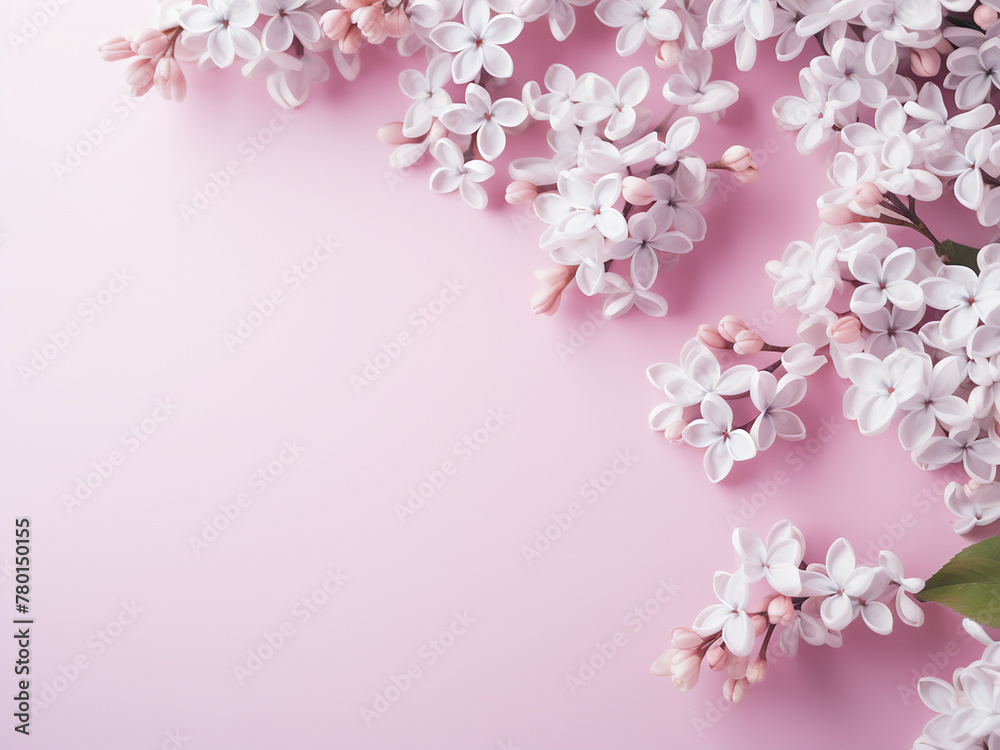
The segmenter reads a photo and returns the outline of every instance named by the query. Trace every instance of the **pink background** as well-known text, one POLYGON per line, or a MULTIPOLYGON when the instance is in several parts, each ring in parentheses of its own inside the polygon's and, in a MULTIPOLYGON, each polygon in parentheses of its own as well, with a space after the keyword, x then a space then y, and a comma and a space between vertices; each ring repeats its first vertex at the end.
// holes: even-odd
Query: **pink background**
MULTIPOLYGON (((713 600, 711 574, 734 566, 729 522, 761 487, 772 490, 747 523, 761 533, 786 516, 808 533, 808 560, 821 560, 830 541, 844 534, 860 553, 889 541, 912 573, 926 577, 965 542, 953 533, 938 477, 919 472, 891 434, 864 439, 839 411, 843 387, 830 372, 816 376, 802 413, 812 436, 832 419, 832 440, 778 446, 716 487, 703 476, 699 451, 670 445, 646 427, 647 413, 661 400, 643 373, 653 362, 673 360, 698 324, 733 312, 761 325, 775 343, 790 343, 791 315, 775 315, 763 263, 815 231, 815 198, 824 187, 823 157, 802 158, 769 116, 773 99, 795 90, 796 66, 766 63, 752 77, 737 73, 727 52, 719 54, 721 72, 747 92, 722 125, 704 127, 699 151, 709 159, 736 141, 757 149, 764 177, 705 208, 710 234, 660 285, 672 312, 659 321, 634 314, 598 327, 589 322, 596 305, 574 294, 555 318, 535 318, 529 310, 542 225, 502 202, 503 179, 491 183, 492 208, 480 213, 428 189, 429 166, 393 173, 374 131, 406 110, 394 78, 407 64, 386 51, 367 49, 361 81, 326 85, 251 163, 240 149, 277 111, 260 81, 191 73, 188 102, 173 106, 151 95, 131 108, 122 97, 124 66, 100 62, 95 40, 150 20, 153 2, 66 3, 25 46, 2 48, 0 323, 4 332, 0 383, 1 611, 11 630, 13 517, 32 518, 32 690, 50 703, 33 717, 31 736, 12 739, 12 701, 3 705, 3 745, 41 748, 581 748, 759 747, 808 745, 818 749, 908 747, 931 714, 912 694, 913 670, 954 669, 975 654, 951 613, 929 605, 927 626, 881 638, 855 623, 841 651, 804 647, 796 659, 774 661, 769 679, 742 705, 720 713, 721 676, 710 673, 687 695, 647 673, 670 634, 713 600), (275 288, 287 298, 245 344, 229 352, 224 336, 275 288), (124 460, 88 499, 68 513, 61 496, 116 449, 124 460), (458 470, 403 524, 393 507, 448 459, 458 470), (233 159, 241 173, 187 224, 177 208, 233 159), (529 566, 520 549, 576 501, 584 512, 529 566), (350 379, 403 331, 413 340, 370 386, 356 393, 350 379), (197 555, 189 540, 242 492, 253 502, 197 555), (328 234, 340 248, 294 291, 281 279, 328 234), (72 321, 79 333, 27 384, 17 370, 72 321), (279 456, 286 440, 305 449, 261 494, 247 477, 279 456), (414 663, 419 675, 369 727, 361 713, 414 663), (76 313, 123 268, 134 279, 91 321, 76 313), (60 181, 52 168, 108 117, 102 142, 60 181), (285 642, 241 685, 233 671, 287 622, 285 642), (411 323, 451 279, 465 290, 422 332, 411 323), (635 459, 593 504, 580 488, 610 468, 619 450, 635 459), (304 622, 302 605, 338 567, 350 579, 304 622), (159 398, 178 406, 141 444, 122 436, 153 413, 159 398), (471 456, 453 447, 485 424, 492 409, 510 416, 471 456), (566 681, 622 630, 612 657, 575 691, 566 681), (476 620, 430 663, 431 642, 452 625, 458 612, 476 620), (654 599, 663 580, 676 590, 663 605, 654 599), (142 613, 130 619, 121 607, 133 601, 142 613), (932 504, 919 498, 937 480, 932 504)), ((578 36, 559 46, 537 27, 516 44, 519 79, 537 78, 556 60, 612 76, 651 59, 651 49, 623 62, 613 52, 613 34, 583 10, 578 36)), ((34 0, 4 2, 2 30, 15 32, 44 4, 34 0)), ((13 695, 12 638, 0 636, 1 694, 13 695)), ((545 152, 536 133, 511 148, 510 156, 545 152)))

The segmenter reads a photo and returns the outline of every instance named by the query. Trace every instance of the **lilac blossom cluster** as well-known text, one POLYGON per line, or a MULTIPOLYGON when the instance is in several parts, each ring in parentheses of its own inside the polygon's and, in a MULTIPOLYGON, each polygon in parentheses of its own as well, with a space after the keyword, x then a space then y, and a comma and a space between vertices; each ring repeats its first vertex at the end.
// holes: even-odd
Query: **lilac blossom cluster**
POLYGON ((955 670, 951 683, 936 677, 923 677, 918 684, 918 693, 923 702, 937 714, 926 726, 922 734, 914 744, 914 750, 988 750, 1000 746, 1000 707, 996 698, 1000 677, 1000 646, 987 635, 982 626, 970 619, 965 619, 962 624, 967 632, 984 646, 983 656, 966 666, 955 670))
POLYGON ((890 551, 881 551, 877 566, 858 565, 853 549, 847 539, 839 538, 829 548, 824 563, 804 563, 806 544, 802 532, 787 520, 776 524, 764 540, 747 528, 736 529, 732 541, 742 561, 738 570, 732 573, 716 572, 713 585, 719 603, 706 607, 688 628, 674 628, 671 648, 659 657, 651 668, 654 675, 669 676, 680 690, 685 691, 697 684, 703 661, 710 670, 727 674, 722 693, 726 699, 737 703, 743 700, 752 686, 764 680, 769 670, 768 649, 775 632, 779 632, 778 645, 785 656, 795 656, 800 641, 810 645, 840 647, 843 642, 842 631, 859 617, 874 633, 889 635, 894 625, 893 610, 903 623, 918 628, 924 621, 923 611, 910 596, 922 590, 924 583, 920 578, 906 578, 899 558, 890 551), (751 591, 754 586, 768 590, 762 599, 751 605, 751 591))

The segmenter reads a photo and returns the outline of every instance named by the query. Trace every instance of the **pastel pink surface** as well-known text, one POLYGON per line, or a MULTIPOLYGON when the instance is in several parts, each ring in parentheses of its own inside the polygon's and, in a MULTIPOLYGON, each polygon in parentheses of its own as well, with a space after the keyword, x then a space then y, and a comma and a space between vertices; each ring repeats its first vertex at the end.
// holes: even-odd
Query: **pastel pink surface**
MULTIPOLYGON (((790 343, 794 316, 774 310, 763 263, 816 230, 815 200, 825 185, 823 157, 802 158, 769 114, 775 98, 795 91, 796 66, 763 61, 753 75, 739 74, 726 54, 722 74, 745 91, 721 125, 705 123, 698 147, 709 158, 737 142, 755 149, 763 177, 751 186, 729 184, 705 209, 710 234, 658 286, 672 308, 666 319, 626 318, 597 325, 595 303, 571 292, 554 318, 532 316, 533 270, 552 264, 536 246, 543 225, 503 203, 504 180, 491 184, 491 208, 481 213, 427 189, 428 166, 396 173, 374 132, 406 109, 395 75, 409 64, 386 51, 366 50, 361 81, 329 83, 285 123, 259 81, 191 72, 186 103, 122 99, 124 67, 99 61, 96 40, 149 19, 144 3, 65 4, 23 47, 3 47, 3 110, 0 323, 6 335, 0 379, 0 483, 4 566, 12 561, 13 517, 31 516, 33 532, 33 691, 55 697, 34 716, 28 747, 158 748, 179 732, 185 748, 622 748, 769 746, 775 729, 816 749, 908 747, 931 714, 914 695, 915 671, 948 675, 977 652, 952 613, 928 605, 926 626, 881 637, 853 624, 841 650, 804 647, 796 659, 776 659, 768 679, 737 708, 721 703, 722 678, 710 673, 687 695, 647 672, 677 627, 713 601, 712 574, 736 566, 729 537, 735 520, 760 532, 786 516, 807 532, 807 560, 821 560, 830 541, 845 535, 866 560, 881 546, 899 553, 910 575, 928 576, 961 545, 942 502, 943 476, 918 471, 892 434, 863 439, 839 409, 843 386, 830 372, 817 376, 801 409, 811 440, 780 444, 715 487, 704 477, 700 451, 669 445, 645 423, 659 396, 643 375, 648 364, 674 360, 699 325, 735 313, 777 343, 790 343), (115 450, 122 464, 71 514, 61 498, 115 450), (243 344, 227 347, 227 338, 275 288, 286 297, 243 344), (24 381, 18 370, 73 321, 80 329, 39 374, 24 381), (328 235, 340 248, 295 289, 284 278, 328 235), (262 493, 249 477, 278 457, 286 440, 305 448, 262 493), (185 222, 180 210, 232 163, 238 167, 200 214, 185 222), (123 270, 131 280, 93 320, 77 311, 123 270), (178 406, 145 440, 128 441, 129 429, 154 413, 158 398, 178 406), (430 475, 441 483, 413 515, 400 520, 397 509, 430 475), (231 523, 205 548, 193 549, 191 539, 228 507, 231 523), (274 643, 288 622, 281 646, 241 683, 233 669, 274 643), (312 611, 304 602, 338 569, 350 579, 312 611), (52 168, 102 128, 100 143, 67 174, 52 168), (360 393, 351 382, 374 361, 389 362, 360 393), (133 599, 142 612, 126 627, 108 626, 133 599), (523 551, 549 530, 551 546, 529 563, 523 551), (458 637, 441 636, 457 619, 474 620, 458 637), (280 126, 260 151, 247 139, 280 126)), ((540 77, 551 61, 612 76, 639 63, 651 68, 655 91, 668 74, 652 68, 653 47, 626 61, 614 56, 614 35, 581 10, 579 35, 556 45, 540 27, 515 45, 521 80, 540 77)), ((17 0, 4 6, 5 28, 16 31, 41 5, 17 0)), ((0 638, 5 693, 14 688, 12 638, 0 638)), ((545 152, 538 136, 512 148, 511 156, 545 152)), ((5 618, 15 589, 6 567, 0 587, 5 618)))

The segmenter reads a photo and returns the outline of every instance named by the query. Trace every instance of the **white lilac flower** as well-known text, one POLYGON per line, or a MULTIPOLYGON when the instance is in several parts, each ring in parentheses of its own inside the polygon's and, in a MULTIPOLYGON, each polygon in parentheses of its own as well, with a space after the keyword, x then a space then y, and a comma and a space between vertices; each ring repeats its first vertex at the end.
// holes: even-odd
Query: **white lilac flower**
POLYGON ((578 121, 583 125, 596 124, 607 119, 605 134, 610 140, 618 140, 628 135, 636 124, 636 112, 634 108, 644 100, 648 92, 650 84, 649 75, 643 67, 636 67, 625 73, 620 80, 617 87, 613 87, 606 79, 596 76, 592 78, 590 96, 576 108, 578 121))
POLYGON ((807 67, 799 72, 799 79, 804 98, 793 96, 785 96, 778 99, 771 110, 781 126, 788 130, 797 130, 796 147, 800 153, 807 154, 829 139, 835 133, 834 128, 837 124, 836 117, 836 108, 829 104, 828 95, 829 87, 821 83, 807 67))
POLYGON ((733 543, 742 560, 739 572, 752 584, 764 579, 780 594, 792 597, 799 596, 802 588, 799 566, 803 559, 804 547, 800 535, 789 533, 785 526, 793 528, 787 521, 776 524, 764 542, 754 532, 746 528, 737 528, 733 534, 733 543))
POLYGON ((451 98, 444 87, 450 80, 451 57, 445 53, 434 57, 429 63, 425 75, 414 69, 405 70, 399 74, 399 85, 403 92, 414 101, 407 110, 403 122, 403 135, 409 138, 422 136, 429 132, 434 118, 439 117, 452 102, 451 98))
POLYGON ((236 55, 245 58, 254 58, 260 54, 261 46, 258 38, 251 30, 259 15, 258 9, 252 0, 207 0, 207 5, 193 5, 181 13, 179 20, 184 29, 197 35, 207 35, 207 51, 213 62, 221 69, 233 64, 236 55))
POLYGON ((864 346, 865 351, 881 359, 899 348, 903 348, 922 353, 924 347, 919 335, 914 331, 922 319, 925 312, 924 304, 915 310, 906 310, 891 305, 887 307, 880 307, 869 313, 858 313, 863 326, 870 331, 870 335, 865 339, 864 346))
POLYGON ((707 476, 713 483, 717 483, 728 475, 736 461, 745 461, 754 457, 758 451, 752 437, 743 429, 733 429, 733 411, 719 395, 709 394, 701 402, 702 418, 694 421, 684 428, 682 435, 685 442, 697 448, 707 448, 704 458, 704 466, 707 476))
POLYGON ((766 450, 771 447, 777 437, 793 441, 805 439, 806 434, 805 427, 801 419, 788 409, 801 402, 806 392, 806 379, 796 375, 786 375, 779 381, 772 373, 765 371, 757 371, 751 379, 750 398, 760 414, 754 421, 750 433, 759 450, 766 450))
POLYGON ((314 44, 320 40, 321 30, 319 23, 319 13, 311 7, 308 0, 256 0, 260 13, 270 17, 262 30, 261 40, 265 49, 273 51, 286 51, 296 38, 307 44, 314 44))
POLYGON ((736 365, 723 372, 719 363, 712 351, 696 339, 692 339, 681 350, 679 364, 661 363, 648 367, 647 376, 655 387, 662 389, 671 400, 683 406, 691 406, 701 403, 708 394, 715 394, 725 396, 741 394, 748 392, 752 374, 757 368, 751 365, 736 365))
POLYGON ((689 112, 696 114, 716 113, 729 107, 737 101, 739 93, 738 87, 729 81, 711 81, 712 57, 710 52, 700 51, 683 56, 679 64, 680 73, 671 76, 663 87, 663 97, 672 104, 686 106, 689 112))
POLYGON ((990 159, 990 152, 994 142, 993 133, 982 129, 971 136, 965 146, 964 153, 952 150, 934 157, 928 163, 929 170, 941 176, 956 177, 954 192, 955 196, 961 204, 976 212, 982 205, 986 189, 981 169, 990 159))
POLYGON ((973 421, 972 413, 967 401, 953 394, 964 380, 963 370, 957 357, 946 357, 931 367, 930 358, 922 358, 923 366, 921 380, 915 394, 900 406, 909 413, 900 421, 898 435, 904 449, 910 451, 918 450, 932 439, 939 423, 947 429, 968 426, 973 421))
POLYGON ((578 79, 572 70, 566 66, 558 63, 550 66, 546 72, 544 82, 548 93, 542 95, 539 90, 529 98, 527 93, 531 84, 526 84, 524 97, 533 118, 541 120, 548 120, 552 128, 559 131, 567 130, 576 124, 575 108, 586 97, 587 79, 583 77, 578 79))
POLYGON ((705 183, 698 182, 687 172, 679 172, 674 175, 659 174, 653 175, 646 180, 653 186, 655 204, 659 209, 664 223, 686 235, 696 242, 703 240, 707 232, 707 225, 703 215, 694 207, 702 204, 707 197, 708 189, 705 183))
POLYGON ((971 110, 987 101, 995 88, 1000 88, 1000 39, 990 38, 977 47, 962 47, 953 51, 947 58, 947 65, 949 72, 944 83, 947 88, 955 90, 955 100, 958 107, 963 110, 971 110))
POLYGON ((479 160, 465 161, 461 148, 453 141, 443 137, 433 148, 433 155, 441 165, 431 174, 430 185, 433 192, 448 193, 458 190, 464 201, 474 208, 484 208, 487 203, 487 195, 480 183, 492 177, 495 171, 491 165, 479 160))
POLYGON ((964 485, 952 481, 947 487, 945 493, 945 503, 949 510, 958 517, 954 525, 955 532, 961 535, 967 534, 978 526, 985 526, 991 524, 1000 519, 1000 485, 993 483, 980 487, 970 494, 964 485))
POLYGON ((650 288, 657 277, 661 263, 659 255, 675 258, 690 251, 693 246, 691 239, 682 233, 666 229, 668 223, 658 219, 656 206, 649 212, 634 213, 628 220, 629 235, 625 240, 610 247, 608 254, 610 258, 617 260, 631 260, 631 276, 636 287, 645 290, 650 288))
POLYGON ((813 313, 825 307, 835 291, 840 291, 844 284, 837 263, 837 256, 840 249, 835 237, 831 235, 817 235, 813 245, 800 241, 794 241, 787 247, 781 261, 769 261, 765 266, 766 273, 775 281, 773 297, 776 304, 783 307, 796 307, 803 314, 813 313))
POLYGON ((865 566, 857 566, 854 550, 846 539, 840 538, 832 544, 828 551, 825 565, 811 564, 802 574, 804 595, 823 597, 820 612, 824 624, 831 630, 841 631, 859 615, 861 607, 858 600, 869 590, 875 575, 875 569, 865 566))
POLYGON ((595 227, 612 242, 620 242, 628 236, 627 222, 621 212, 613 206, 621 196, 622 177, 616 173, 606 175, 592 183, 571 169, 560 173, 557 183, 558 191, 540 194, 534 202, 535 211, 542 220, 555 225, 558 231, 570 235, 581 234, 595 227))
POLYGON ((480 153, 486 161, 492 161, 501 155, 506 145, 505 128, 513 128, 524 122, 528 114, 525 105, 519 100, 511 98, 502 98, 493 103, 488 92, 482 87, 471 82, 466 88, 466 104, 454 104, 444 109, 440 116, 441 122, 452 132, 468 135, 476 133, 476 142, 480 153))
POLYGON ((981 436, 979 424, 952 428, 946 436, 932 437, 916 454, 916 459, 933 469, 941 468, 950 464, 962 462, 966 472, 972 479, 985 484, 993 481, 996 473, 996 465, 1000 463, 1000 446, 989 435, 981 436))
POLYGON ((626 313, 634 306, 638 308, 644 313, 652 317, 661 317, 667 313, 667 304, 663 297, 646 289, 634 286, 618 274, 614 273, 605 273, 605 285, 602 291, 608 295, 603 307, 603 314, 610 319, 618 317, 626 313))
POLYGON ((853 253, 848 264, 852 274, 861 284, 855 289, 850 303, 852 311, 859 313, 869 313, 885 306, 887 301, 905 310, 919 310, 923 305, 923 295, 919 286, 908 278, 915 267, 915 252, 910 248, 899 248, 893 252, 882 262, 872 255, 863 253, 853 253))
POLYGON ((1000 269, 994 269, 982 274, 976 274, 972 269, 957 265, 949 265, 940 267, 937 276, 924 279, 919 284, 928 306, 947 312, 941 320, 940 333, 945 342, 951 345, 964 345, 976 329, 980 320, 986 321, 1000 306, 1000 269))
POLYGON ((695 620, 692 629, 698 634, 705 637, 721 632, 723 641, 732 653, 738 657, 745 657, 750 655, 755 638, 754 630, 750 617, 745 610, 749 602, 749 582, 742 576, 721 572, 717 572, 712 585, 721 604, 711 605, 702 611, 695 620))
POLYGON ((463 23, 447 22, 439 25, 431 33, 432 40, 444 50, 455 54, 452 64, 452 77, 457 84, 472 82, 482 70, 497 78, 509 78, 513 72, 513 62, 511 56, 501 45, 510 43, 518 36, 523 28, 524 22, 512 14, 504 13, 491 17, 491 9, 485 0, 466 0, 462 7, 463 23))
POLYGON ((867 70, 864 57, 865 51, 865 44, 845 37, 837 40, 828 55, 816 57, 810 62, 810 68, 818 81, 829 86, 828 100, 835 108, 840 109, 859 103, 872 108, 876 107, 885 100, 887 93, 886 85, 867 70))
POLYGON ((895 553, 887 550, 881 550, 879 556, 878 564, 887 576, 890 583, 898 586, 895 597, 895 606, 897 614, 904 623, 912 627, 920 627, 925 620, 923 610, 907 595, 914 595, 923 590, 925 582, 918 577, 905 577, 901 561, 895 553))
POLYGON ((676 13, 664 6, 667 0, 601 0, 594 11, 597 16, 606 26, 620 29, 616 41, 616 48, 620 56, 627 56, 636 53, 648 36, 660 41, 668 41, 677 39, 681 32, 681 23, 676 13))
POLYGON ((885 431, 902 405, 918 393, 921 380, 921 357, 905 349, 899 349, 882 360, 866 353, 853 354, 845 360, 846 373, 853 384, 846 392, 844 398, 844 415, 857 421, 862 434, 875 435, 885 431))

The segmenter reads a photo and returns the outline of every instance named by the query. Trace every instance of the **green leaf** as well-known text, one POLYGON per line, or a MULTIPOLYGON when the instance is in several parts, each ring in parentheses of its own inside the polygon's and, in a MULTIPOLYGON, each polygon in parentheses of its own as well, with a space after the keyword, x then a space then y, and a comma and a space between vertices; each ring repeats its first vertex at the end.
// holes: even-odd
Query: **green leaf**
POLYGON ((958 553, 936 573, 928 579, 924 588, 917 596, 920 601, 938 603, 948 607, 960 614, 987 626, 1000 627, 1000 536, 994 536, 964 549, 958 553))
POLYGON ((978 249, 953 241, 955 240, 947 239, 936 245, 936 251, 938 255, 947 258, 948 262, 953 265, 964 265, 979 274, 978 261, 978 249))

